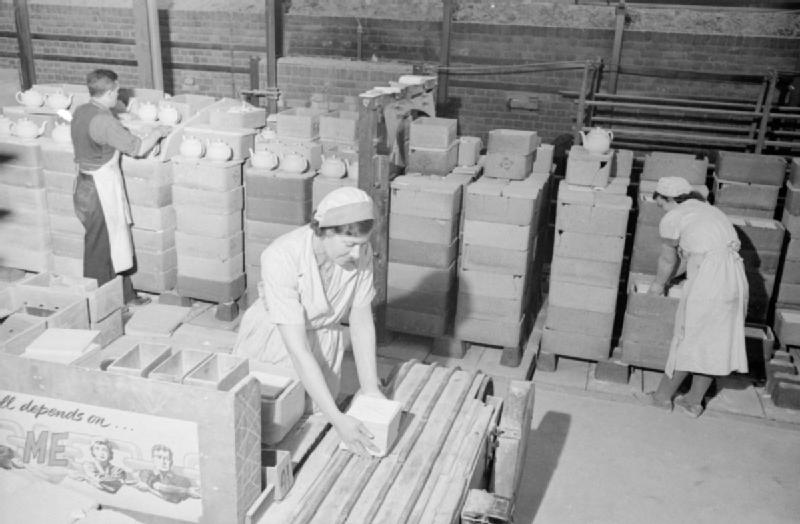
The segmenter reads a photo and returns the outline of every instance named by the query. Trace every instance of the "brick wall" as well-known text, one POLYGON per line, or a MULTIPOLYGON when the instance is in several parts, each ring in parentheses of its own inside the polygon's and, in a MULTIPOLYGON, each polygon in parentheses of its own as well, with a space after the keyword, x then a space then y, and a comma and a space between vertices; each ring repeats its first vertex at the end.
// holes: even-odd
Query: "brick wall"
POLYGON ((285 57, 278 60, 278 70, 279 88, 286 99, 308 99, 313 93, 325 93, 331 102, 341 102, 347 96, 355 96, 377 85, 384 85, 404 74, 411 74, 412 69, 411 65, 392 62, 364 62, 330 58, 294 57, 285 57))
MULTIPOLYGON (((279 83, 289 97, 327 90, 331 95, 345 96, 410 71, 412 66, 438 63, 441 25, 441 0, 331 0, 292 0, 285 18, 284 55, 279 72, 279 83), (354 65, 345 59, 312 66, 297 62, 301 57, 356 58, 359 22, 362 28, 362 58, 378 57, 378 65, 354 65), (363 78, 358 70, 374 71, 363 78)), ((800 14, 787 12, 734 10, 666 9, 632 7, 623 45, 622 65, 760 74, 772 67, 787 71, 800 69, 800 14)), ((519 0, 496 2, 458 0, 454 15, 451 65, 505 65, 557 61, 580 61, 610 56, 613 42, 614 6, 519 0)), ((261 56, 261 87, 265 87, 265 29, 264 2, 252 0, 205 0, 201 2, 174 0, 159 12, 166 91, 232 96, 251 85, 247 69, 250 57, 261 56)), ((451 75, 449 93, 463 132, 483 136, 493 127, 533 127, 548 140, 569 130, 574 113, 573 101, 559 96, 559 91, 577 91, 582 74, 574 71, 528 72, 523 69, 501 74, 451 75), (522 92, 539 101, 536 111, 508 110, 508 92, 522 92)), ((82 58, 82 62, 37 59, 36 68, 38 82, 82 82, 86 72, 110 59, 133 62, 133 16, 127 0, 79 0, 30 0, 31 32, 38 34, 124 39, 123 43, 74 42, 66 40, 34 39, 34 51, 40 55, 70 55, 82 58)), ((713 94, 726 97, 754 97, 758 86, 727 85, 621 76, 619 91, 691 96, 713 94)), ((0 67, 18 68, 16 38, 0 35, 0 67)), ((0 31, 14 32, 12 1, 0 0, 0 31)), ((136 65, 112 65, 126 85, 139 85, 136 65)))

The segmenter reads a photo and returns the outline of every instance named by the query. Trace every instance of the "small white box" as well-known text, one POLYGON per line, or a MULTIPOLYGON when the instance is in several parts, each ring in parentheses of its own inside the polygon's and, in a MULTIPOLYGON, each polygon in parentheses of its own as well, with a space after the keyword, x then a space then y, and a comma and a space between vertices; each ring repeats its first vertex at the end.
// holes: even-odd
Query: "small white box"
MULTIPOLYGON (((401 402, 362 395, 357 395, 353 400, 347 414, 361 421, 373 436, 373 444, 379 451, 371 454, 381 457, 386 456, 397 438, 401 419, 402 406, 401 402)), ((341 447, 346 448, 346 444, 342 443, 341 447)))

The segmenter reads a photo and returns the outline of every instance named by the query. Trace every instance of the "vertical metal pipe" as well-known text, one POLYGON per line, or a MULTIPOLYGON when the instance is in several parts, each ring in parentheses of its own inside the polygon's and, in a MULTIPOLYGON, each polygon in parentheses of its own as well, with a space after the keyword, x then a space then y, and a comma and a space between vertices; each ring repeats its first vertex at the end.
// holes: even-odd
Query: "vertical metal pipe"
POLYGON ((14 12, 16 29, 20 60, 21 82, 22 89, 29 89, 36 81, 35 67, 33 53, 32 40, 29 21, 28 5, 27 0, 14 0, 14 12))
POLYGON ((280 11, 282 8, 282 4, 281 0, 266 0, 265 5, 266 33, 267 57, 266 72, 267 90, 267 100, 268 110, 270 114, 277 112, 277 65, 278 49, 282 40, 278 32, 280 27, 279 23, 280 11))

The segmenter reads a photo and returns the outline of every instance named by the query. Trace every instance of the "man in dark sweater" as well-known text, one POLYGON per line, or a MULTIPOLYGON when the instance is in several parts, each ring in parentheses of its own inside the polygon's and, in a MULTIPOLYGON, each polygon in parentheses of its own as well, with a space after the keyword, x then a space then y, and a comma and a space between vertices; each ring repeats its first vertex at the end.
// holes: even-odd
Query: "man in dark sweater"
POLYGON ((87 74, 87 84, 91 98, 90 102, 75 109, 71 125, 71 133, 76 162, 79 171, 73 197, 76 215, 85 228, 83 273, 85 277, 97 279, 98 285, 102 285, 123 273, 123 295, 126 303, 140 304, 149 301, 136 296, 127 272, 133 267, 133 250, 130 231, 131 217, 120 169, 120 153, 136 156, 145 156, 171 129, 165 126, 155 128, 142 138, 136 136, 123 126, 113 111, 117 106, 119 86, 116 73, 109 70, 99 69, 87 74))

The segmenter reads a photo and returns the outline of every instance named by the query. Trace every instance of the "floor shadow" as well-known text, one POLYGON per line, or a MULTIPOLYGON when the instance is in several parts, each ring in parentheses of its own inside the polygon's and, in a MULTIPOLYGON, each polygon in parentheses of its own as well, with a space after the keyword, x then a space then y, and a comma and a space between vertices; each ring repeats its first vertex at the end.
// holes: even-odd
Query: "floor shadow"
POLYGON ((537 428, 530 431, 522 479, 517 494, 517 502, 514 519, 518 524, 527 524, 533 522, 544 498, 560 459, 571 424, 571 416, 565 413, 549 411, 544 415, 537 428))

